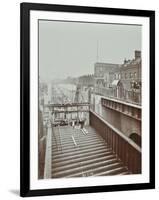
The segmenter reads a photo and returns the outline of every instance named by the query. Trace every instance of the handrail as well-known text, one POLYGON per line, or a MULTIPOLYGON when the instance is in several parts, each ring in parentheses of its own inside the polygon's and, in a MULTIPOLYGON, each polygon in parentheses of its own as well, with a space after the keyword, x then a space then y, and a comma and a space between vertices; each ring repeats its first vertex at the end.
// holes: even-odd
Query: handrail
POLYGON ((109 97, 104 96, 100 96, 104 99, 111 100, 112 101, 123 104, 129 106, 134 107, 138 109, 142 109, 142 106, 141 105, 129 102, 122 101, 122 99, 117 98, 109 96, 109 97))

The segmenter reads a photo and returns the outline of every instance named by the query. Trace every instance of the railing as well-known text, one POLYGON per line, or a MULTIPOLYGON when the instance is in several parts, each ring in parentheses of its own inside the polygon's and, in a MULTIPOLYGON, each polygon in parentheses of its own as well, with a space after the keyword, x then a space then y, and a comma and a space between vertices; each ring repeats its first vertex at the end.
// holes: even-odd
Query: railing
POLYGON ((138 104, 141 105, 141 92, 137 91, 131 91, 124 89, 123 89, 119 91, 117 91, 117 88, 111 88, 99 87, 95 87, 95 93, 106 97, 110 97, 118 99, 132 103, 138 104))
POLYGON ((106 97, 102 97, 101 100, 101 102, 102 106, 103 106, 110 109, 114 110, 128 116, 141 121, 141 106, 132 104, 117 100, 106 97))
POLYGON ((44 171, 45 161, 46 147, 46 136, 43 136, 43 137, 39 139, 38 146, 38 177, 39 179, 43 179, 44 177, 44 171))
POLYGON ((39 132, 38 141, 38 177, 39 179, 43 179, 44 177, 44 171, 45 163, 46 147, 46 139, 47 131, 47 127, 45 127, 43 126, 41 121, 39 121, 39 128, 38 132, 39 130, 38 134, 39 132))
POLYGON ((90 111, 90 124, 93 128, 97 129, 96 130, 102 137, 112 149, 115 154, 116 152, 116 154, 131 173, 136 174, 142 173, 141 172, 141 148, 135 144, 132 140, 126 137, 125 135, 115 128, 110 124, 104 120, 102 118, 92 111, 90 111))

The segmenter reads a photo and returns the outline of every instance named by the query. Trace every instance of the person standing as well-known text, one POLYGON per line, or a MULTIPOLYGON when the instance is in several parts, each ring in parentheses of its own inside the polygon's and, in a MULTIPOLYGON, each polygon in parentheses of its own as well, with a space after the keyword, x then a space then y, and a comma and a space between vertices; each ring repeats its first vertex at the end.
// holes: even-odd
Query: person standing
POLYGON ((75 123, 76 122, 72 121, 72 126, 74 130, 75 127, 75 123))

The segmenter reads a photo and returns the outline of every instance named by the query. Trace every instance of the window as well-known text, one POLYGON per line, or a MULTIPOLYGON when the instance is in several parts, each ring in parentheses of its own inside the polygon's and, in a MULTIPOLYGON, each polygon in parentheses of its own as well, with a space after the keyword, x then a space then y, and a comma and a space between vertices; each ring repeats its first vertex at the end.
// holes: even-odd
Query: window
POLYGON ((127 79, 127 73, 125 73, 125 79, 127 79))

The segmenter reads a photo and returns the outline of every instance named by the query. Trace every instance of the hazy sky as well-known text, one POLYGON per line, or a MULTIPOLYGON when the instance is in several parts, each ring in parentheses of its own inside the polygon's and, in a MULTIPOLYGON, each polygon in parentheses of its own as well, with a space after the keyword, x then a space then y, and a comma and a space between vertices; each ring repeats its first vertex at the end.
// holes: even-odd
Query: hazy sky
POLYGON ((114 63, 119 64, 123 63, 124 58, 129 59, 134 58, 134 50, 141 50, 141 26, 128 25, 104 24, 85 23, 69 22, 42 21, 39 22, 39 75, 42 80, 52 80, 58 78, 65 78, 68 76, 78 76, 86 74, 92 74, 94 71, 94 62, 99 62, 114 63), (98 44, 98 60, 97 59, 97 42, 98 44))

